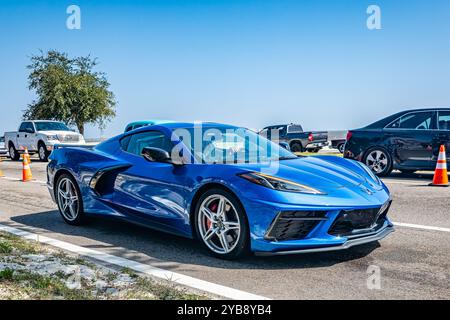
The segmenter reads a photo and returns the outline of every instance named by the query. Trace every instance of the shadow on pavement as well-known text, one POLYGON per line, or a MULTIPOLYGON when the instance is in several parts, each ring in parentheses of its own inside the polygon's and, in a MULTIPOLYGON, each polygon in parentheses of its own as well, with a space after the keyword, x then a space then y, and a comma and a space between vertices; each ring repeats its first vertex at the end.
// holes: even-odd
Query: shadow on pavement
POLYGON ((187 264, 219 268, 234 269, 279 269, 302 268, 317 268, 330 266, 352 260, 363 258, 381 245, 377 242, 335 252, 263 257, 250 256, 237 261, 228 261, 217 259, 208 255, 207 251, 197 241, 171 235, 111 218, 91 217, 86 225, 77 227, 65 224, 57 211, 42 212, 12 217, 11 220, 29 227, 44 229, 50 232, 48 236, 93 249, 104 249, 109 253, 167 269, 179 268, 179 264, 187 264), (74 239, 69 237, 82 237, 87 239, 74 239), (66 237, 58 236, 60 234, 66 237))
POLYGON ((398 171, 394 171, 388 176, 390 177, 383 177, 382 180, 384 180, 389 181, 390 179, 401 180, 409 181, 410 180, 426 181, 430 182, 433 180, 434 172, 430 171, 424 172, 406 173, 402 173, 398 171))

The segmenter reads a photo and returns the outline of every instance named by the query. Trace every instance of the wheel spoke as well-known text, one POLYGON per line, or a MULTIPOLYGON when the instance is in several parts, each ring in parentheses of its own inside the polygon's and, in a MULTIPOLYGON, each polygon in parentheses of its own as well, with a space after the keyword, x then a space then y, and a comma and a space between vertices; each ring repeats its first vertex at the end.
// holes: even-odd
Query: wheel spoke
POLYGON ((75 218, 76 216, 76 208, 74 208, 74 204, 72 204, 67 207, 69 207, 69 211, 72 218, 75 218))
POLYGON ((213 236, 217 234, 218 228, 209 228, 211 229, 207 230, 203 238, 206 241, 210 240, 213 236))
POLYGON ((224 216, 225 214, 225 209, 226 201, 224 197, 220 197, 218 205, 217 214, 221 216, 224 216))
POLYGON ((367 160, 371 162, 375 162, 375 160, 373 156, 373 153, 369 154, 369 156, 367 158, 367 160))
POLYGON ((58 191, 58 192, 60 196, 64 198, 65 199, 67 199, 67 196, 65 192, 61 190, 58 191))
POLYGON ((219 239, 222 246, 225 252, 225 253, 229 252, 229 245, 224 232, 220 232, 222 233, 218 234, 219 239))
POLYGON ((230 230, 239 230, 240 228, 240 224, 237 222, 225 222, 223 223, 225 227, 225 228, 227 231, 230 230))
POLYGON ((202 207, 202 212, 206 218, 212 222, 213 222, 213 214, 208 208, 204 207, 203 209, 202 207))

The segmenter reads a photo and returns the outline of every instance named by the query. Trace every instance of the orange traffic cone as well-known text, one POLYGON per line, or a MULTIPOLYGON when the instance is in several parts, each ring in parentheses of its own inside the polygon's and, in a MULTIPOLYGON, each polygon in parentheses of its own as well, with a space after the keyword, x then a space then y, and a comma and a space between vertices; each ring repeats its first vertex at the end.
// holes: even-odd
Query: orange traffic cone
POLYGON ((28 161, 29 164, 31 164, 31 160, 30 155, 28 152, 28 148, 26 146, 25 148, 25 152, 23 156, 24 157, 26 157, 28 161))
POLYGON ((29 181, 33 179, 32 176, 30 165, 30 163, 28 160, 27 155, 26 157, 24 153, 23 162, 23 174, 22 181, 25 182, 29 181))
POLYGON ((433 181, 430 185, 433 186, 449 187, 448 176, 446 158, 445 146, 441 144, 438 159, 434 176, 433 181))
MULTIPOLYGON (((2 170, 0 168, 0 177, 4 177, 5 176, 2 170)), ((0 163, 3 161, 1 157, 0 158, 0 163)))

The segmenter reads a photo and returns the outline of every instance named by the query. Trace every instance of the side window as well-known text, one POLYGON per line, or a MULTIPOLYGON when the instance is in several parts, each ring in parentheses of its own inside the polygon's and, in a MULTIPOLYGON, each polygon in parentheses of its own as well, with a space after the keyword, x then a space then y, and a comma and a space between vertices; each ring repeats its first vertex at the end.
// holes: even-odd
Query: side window
POLYGON ((403 116, 398 119, 389 125, 388 128, 410 129, 413 130, 427 130, 432 129, 432 124, 433 112, 418 112, 414 113, 410 113, 403 116))
MULTIPOLYGON (((146 147, 150 147, 159 148, 171 153, 172 149, 172 144, 170 140, 161 132, 157 131, 149 131, 147 132, 143 132, 136 134, 132 135, 129 140, 126 147, 126 151, 138 155, 142 155, 142 150, 146 147)), ((124 138, 121 143, 126 139, 124 138)))
POLYGON ((20 125, 19 132, 25 132, 25 130, 27 126, 28 122, 24 122, 20 125))
POLYGON ((299 125, 289 125, 287 128, 287 132, 290 133, 299 133, 303 132, 303 130, 301 126, 299 125))
POLYGON ((439 111, 438 116, 438 122, 439 130, 445 130, 450 131, 450 111, 439 111))
POLYGON ((120 143, 122 150, 126 151, 128 147, 129 143, 131 139, 131 136, 127 136, 123 138, 120 141, 120 143))
POLYGON ((26 129, 28 129, 32 131, 30 132, 35 132, 33 124, 30 122, 29 121, 26 125, 26 129))

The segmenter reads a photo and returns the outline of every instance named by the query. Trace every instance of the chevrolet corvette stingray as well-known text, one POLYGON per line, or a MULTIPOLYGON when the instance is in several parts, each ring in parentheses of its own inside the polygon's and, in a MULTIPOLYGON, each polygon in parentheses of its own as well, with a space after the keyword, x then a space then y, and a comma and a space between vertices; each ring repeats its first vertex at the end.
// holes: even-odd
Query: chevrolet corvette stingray
POLYGON ((330 156, 299 157, 250 130, 234 126, 212 123, 166 123, 148 126, 127 132, 103 142, 92 149, 78 147, 56 148, 51 155, 47 169, 48 187, 64 221, 71 225, 81 225, 89 215, 114 217, 162 231, 189 238, 197 238, 212 255, 226 259, 234 259, 251 252, 259 254, 284 254, 340 250, 382 239, 394 229, 387 216, 391 201, 389 190, 364 164, 356 161, 330 156))

